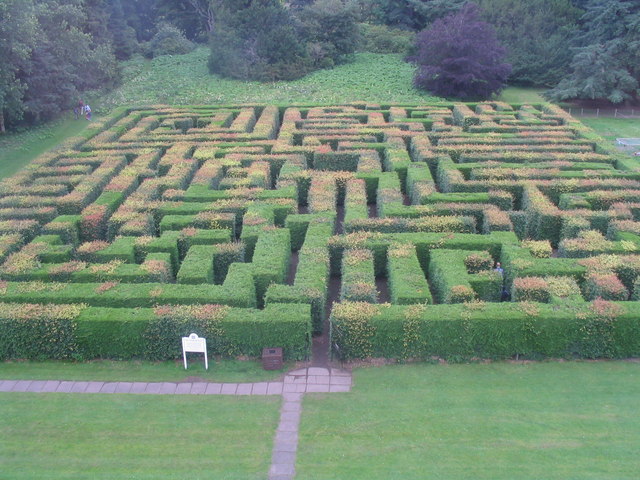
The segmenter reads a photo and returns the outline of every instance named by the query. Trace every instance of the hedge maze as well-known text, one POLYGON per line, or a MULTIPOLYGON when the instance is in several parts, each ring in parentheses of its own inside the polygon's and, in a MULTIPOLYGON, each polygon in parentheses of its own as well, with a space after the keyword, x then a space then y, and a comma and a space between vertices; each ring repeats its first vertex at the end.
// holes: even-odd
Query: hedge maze
POLYGON ((320 332, 329 313, 332 349, 343 359, 374 357, 398 358, 623 357, 640 354, 640 162, 609 150, 598 136, 554 105, 479 104, 291 106, 225 106, 159 107, 122 110, 91 127, 89 133, 44 156, 0 186, 0 358, 171 358, 179 355, 178 337, 195 331, 207 338, 214 355, 258 356, 263 347, 282 346, 288 359, 308 358, 312 333, 320 332), (328 305, 329 288, 337 288, 339 303, 328 305))

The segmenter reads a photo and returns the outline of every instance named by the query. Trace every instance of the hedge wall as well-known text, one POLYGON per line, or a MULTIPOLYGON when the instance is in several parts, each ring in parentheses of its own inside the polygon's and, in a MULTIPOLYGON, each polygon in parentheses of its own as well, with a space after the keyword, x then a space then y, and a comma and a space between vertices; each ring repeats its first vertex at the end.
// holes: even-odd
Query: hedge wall
POLYGON ((610 302, 598 300, 593 302, 567 306, 550 305, 529 302, 517 303, 470 303, 454 305, 422 305, 398 306, 351 302, 335 305, 331 317, 331 343, 334 354, 345 360, 360 358, 429 359, 435 356, 452 361, 462 361, 477 358, 506 359, 518 356, 524 358, 622 358, 640 356, 640 319, 637 314, 640 308, 640 302, 610 302))
POLYGON ((141 358, 158 360, 178 358, 182 355, 180 337, 194 332, 207 338, 209 355, 260 357, 263 348, 282 347, 286 360, 303 360, 309 357, 311 342, 310 306, 306 305, 288 304, 272 304, 262 310, 237 308, 218 305, 160 305, 153 308, 128 309, 89 307, 83 305, 0 304, 0 359, 86 359, 101 358, 122 359, 141 358))

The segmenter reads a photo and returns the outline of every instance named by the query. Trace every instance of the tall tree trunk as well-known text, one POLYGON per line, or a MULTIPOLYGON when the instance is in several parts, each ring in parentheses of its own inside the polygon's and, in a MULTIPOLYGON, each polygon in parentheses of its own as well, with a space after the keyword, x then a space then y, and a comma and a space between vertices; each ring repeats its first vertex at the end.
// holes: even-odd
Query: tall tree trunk
POLYGON ((207 32, 212 33, 215 27, 215 16, 213 7, 210 0, 205 0, 205 5, 202 4, 201 0, 189 0, 196 13, 205 20, 206 24, 207 32))

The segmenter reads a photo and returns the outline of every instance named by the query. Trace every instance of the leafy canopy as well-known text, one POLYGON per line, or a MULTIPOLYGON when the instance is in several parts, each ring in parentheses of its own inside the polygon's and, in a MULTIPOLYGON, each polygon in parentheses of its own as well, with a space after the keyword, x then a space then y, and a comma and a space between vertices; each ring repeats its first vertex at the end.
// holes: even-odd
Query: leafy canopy
POLYGON ((640 3, 636 0, 592 0, 587 3, 581 32, 577 37, 580 47, 576 49, 571 64, 571 71, 562 79, 558 85, 546 94, 555 101, 569 99, 605 99, 613 103, 618 103, 640 98, 640 3))
POLYGON ((573 44, 575 35, 578 31, 578 22, 583 12, 572 5, 571 0, 478 0, 483 12, 483 18, 494 26, 499 40, 507 50, 507 59, 513 68, 509 81, 520 85, 555 86, 565 74, 572 57, 572 52, 569 46, 573 44))
POLYGON ((412 59, 418 67, 414 80, 416 87, 428 90, 438 96, 468 99, 477 98, 487 98, 502 89, 511 70, 511 65, 504 61, 506 50, 498 43, 493 27, 480 19, 480 9, 476 4, 467 3, 459 12, 436 21, 427 29, 418 34, 416 45, 417 54, 412 59))

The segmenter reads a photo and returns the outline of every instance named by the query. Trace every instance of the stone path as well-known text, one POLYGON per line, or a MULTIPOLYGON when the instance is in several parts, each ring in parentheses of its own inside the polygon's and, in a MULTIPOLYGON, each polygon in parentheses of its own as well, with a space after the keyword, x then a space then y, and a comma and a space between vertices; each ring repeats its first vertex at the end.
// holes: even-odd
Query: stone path
POLYGON ((282 395, 283 401, 280 413, 280 420, 276 432, 268 480, 292 480, 295 475, 295 466, 298 441, 298 432, 302 409, 302 401, 304 393, 321 393, 350 392, 352 381, 350 372, 334 368, 308 367, 286 373, 282 382, 236 383, 222 383, 188 382, 184 383, 162 382, 149 383, 145 382, 112 382, 33 380, 0 380, 0 392, 59 393, 128 394, 208 395, 282 395))

